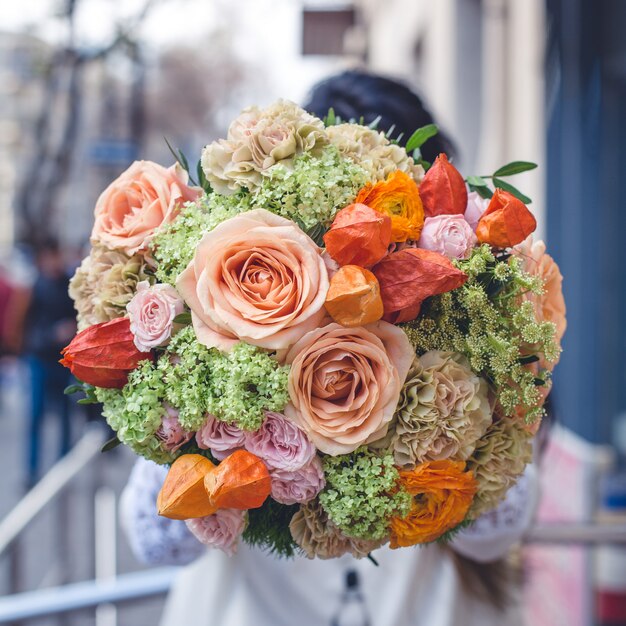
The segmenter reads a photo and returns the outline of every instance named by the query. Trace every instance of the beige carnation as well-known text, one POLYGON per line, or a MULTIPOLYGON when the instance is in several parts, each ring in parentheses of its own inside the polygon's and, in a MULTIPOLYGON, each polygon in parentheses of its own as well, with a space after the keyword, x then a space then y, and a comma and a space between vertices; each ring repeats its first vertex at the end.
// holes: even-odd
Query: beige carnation
POLYGON ((344 535, 339 529, 328 517, 317 499, 301 506, 301 508, 291 519, 290 528, 293 539, 309 559, 319 558, 328 559, 339 557, 347 553, 351 554, 356 558, 366 557, 369 553, 387 543, 387 538, 377 541, 351 538, 344 535))
POLYGON ((262 179, 274 165, 279 164, 289 167, 294 156, 307 152, 312 152, 327 144, 328 140, 324 126, 321 120, 309 114, 292 102, 281 100, 263 110, 253 106, 245 109, 229 128, 227 139, 218 141, 206 146, 202 154, 202 167, 209 183, 220 193, 231 194, 243 187, 253 189, 261 185, 262 179))
POLYGON ((391 143, 383 133, 361 125, 351 123, 332 126, 326 130, 331 143, 337 147, 341 154, 359 165, 370 174, 373 182, 385 180, 393 171, 399 170, 409 174, 419 185, 424 175, 424 168, 420 165, 416 165, 413 160, 401 146, 391 143))
POLYGON ((505 496, 506 492, 516 483, 519 477, 524 471, 526 465, 532 461, 532 434, 526 430, 522 421, 508 418, 503 418, 494 422, 488 429, 485 435, 478 444, 474 453, 468 462, 467 468, 473 471, 478 484, 478 490, 469 513, 470 519, 475 519, 483 513, 496 507, 505 496))
POLYGON ((76 271, 69 284, 69 294, 78 313, 77 318, 79 331, 97 323, 106 322, 125 315, 126 306, 136 292, 137 283, 151 279, 145 262, 141 255, 129 256, 119 250, 115 251, 95 245, 76 271))
POLYGON ((430 351, 415 360, 404 385, 396 412, 390 441, 396 464, 409 468, 421 462, 447 459, 466 460, 473 452, 477 442, 485 433, 492 420, 492 407, 490 403, 487 382, 472 371, 466 358, 458 353, 430 351))

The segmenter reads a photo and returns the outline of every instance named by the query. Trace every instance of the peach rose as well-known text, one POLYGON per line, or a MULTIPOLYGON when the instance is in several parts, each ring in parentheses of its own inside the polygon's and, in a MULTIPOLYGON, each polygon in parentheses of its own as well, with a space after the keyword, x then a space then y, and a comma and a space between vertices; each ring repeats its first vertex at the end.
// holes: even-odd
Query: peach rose
POLYGON ((109 248, 123 250, 129 255, 145 250, 156 229, 162 224, 173 221, 184 202, 195 200, 199 195, 199 190, 187 186, 188 175, 178 164, 165 168, 151 161, 136 161, 103 191, 97 202, 95 210, 95 221, 91 236, 92 244, 101 244, 109 248))
POLYGON ((414 356, 414 351, 404 332, 394 325, 381 321, 364 327, 346 328, 334 322, 314 330, 300 339, 287 353, 286 362, 292 365, 289 376, 289 391, 291 402, 283 412, 304 430, 319 450, 332 455, 349 453, 361 445, 384 436, 399 399, 401 389, 414 356))
POLYGON ((325 314, 324 303, 329 284, 328 273, 318 246, 291 221, 261 209, 255 209, 227 220, 205 235, 196 248, 195 257, 177 281, 178 291, 192 311, 192 321, 198 340, 206 346, 227 350, 240 340, 269 350, 286 349, 312 329, 318 327, 325 314))
MULTIPOLYGON (((531 236, 515 248, 515 253, 523 259, 524 270, 532 275, 540 277, 544 282, 544 293, 540 296, 531 293, 526 296, 533 303, 538 321, 549 321, 554 323, 556 327, 555 339, 559 345, 567 327, 566 316, 566 307, 563 295, 562 286, 563 279, 558 266, 551 256, 546 253, 546 247, 544 241, 533 241, 531 236)), ((556 363, 541 362, 542 367, 552 370, 556 363)))

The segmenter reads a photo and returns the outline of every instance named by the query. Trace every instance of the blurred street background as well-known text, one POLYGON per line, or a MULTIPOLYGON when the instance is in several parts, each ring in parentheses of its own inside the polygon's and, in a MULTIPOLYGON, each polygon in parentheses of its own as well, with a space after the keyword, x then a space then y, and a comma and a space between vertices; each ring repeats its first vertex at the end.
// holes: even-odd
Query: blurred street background
MULTIPOLYGON (((141 569, 128 550, 116 520, 115 503, 133 463, 133 454, 120 448, 101 456, 97 449, 108 437, 97 413, 61 395, 68 380, 53 366, 59 349, 73 334, 71 302, 66 295, 67 280, 86 252, 96 199, 103 188, 135 159, 149 159, 167 165, 173 162, 164 138, 195 161, 204 145, 225 134, 228 121, 248 104, 266 105, 281 96, 302 103, 313 83, 347 68, 360 67, 405 81, 417 91, 458 150, 457 166, 466 174, 485 174, 516 158, 536 162, 540 168, 516 177, 515 185, 531 198, 539 229, 563 274, 569 322, 553 392, 557 422, 546 453, 540 523, 624 519, 626 506, 626 265, 622 258, 626 225, 626 208, 622 186, 626 168, 626 2, 617 0, 236 0, 6 0, 0 3, 0 433, 0 521, 18 510, 19 515, 0 528, 0 594, 13 594, 95 579, 109 580, 141 569), (53 470, 51 482, 38 490, 38 481, 71 449, 70 464, 53 470), (55 294, 55 307, 32 307, 41 291, 55 294), (33 435, 33 418, 40 425, 38 447, 33 435), (22 499, 35 486, 32 508, 22 499)), ((596 549, 533 544, 527 548, 529 625, 537 626, 625 624, 606 613, 603 598, 626 606, 626 547, 596 549)), ((115 608, 109 605, 27 622, 37 624, 148 626, 157 623, 163 597, 157 579, 153 591, 115 608)))

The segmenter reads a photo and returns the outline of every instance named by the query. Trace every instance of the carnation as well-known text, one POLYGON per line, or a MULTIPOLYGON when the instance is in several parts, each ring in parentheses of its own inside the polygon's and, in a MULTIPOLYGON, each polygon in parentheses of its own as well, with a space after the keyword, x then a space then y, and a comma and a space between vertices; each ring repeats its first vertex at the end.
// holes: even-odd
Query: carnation
POLYGON ((94 246, 89 255, 84 259, 71 280, 69 286, 69 293, 74 302, 77 313, 78 331, 82 330, 92 325, 125 316, 127 305, 135 294, 139 282, 146 281, 154 281, 151 272, 141 255, 130 256, 119 250, 114 251, 101 246, 94 246))
POLYGON ((233 555, 237 550, 239 540, 246 527, 247 519, 247 511, 235 509, 220 509, 214 514, 204 517, 186 520, 187 527, 200 542, 207 546, 220 549, 229 556, 233 555))
POLYGON ((526 465, 532 461, 532 436, 524 426, 522 421, 510 418, 503 418, 496 421, 490 426, 468 462, 468 469, 472 471, 478 484, 478 490, 469 513, 470 519, 475 519, 482 514, 496 507, 505 496, 508 489, 514 485, 523 472, 526 465))
POLYGON ((265 418, 262 425, 257 431, 250 433, 246 436, 245 446, 247 450, 260 457, 265 463, 269 469, 292 471, 300 469, 309 464, 315 455, 316 449, 307 436, 297 425, 287 419, 284 415, 274 412, 265 412, 265 418))
POLYGON ((396 463, 400 466, 411 467, 426 460, 440 460, 450 458, 466 460, 472 453, 478 440, 483 436, 492 420, 492 409, 488 396, 489 392, 487 382, 472 371, 466 358, 458 353, 431 351, 416 359, 406 380, 396 412, 391 438, 392 449, 396 463))
POLYGON ((271 472, 271 495, 276 501, 287 505, 299 503, 305 503, 316 497, 325 485, 324 475, 320 458, 315 455, 308 464, 296 470, 288 470, 276 469, 271 472))

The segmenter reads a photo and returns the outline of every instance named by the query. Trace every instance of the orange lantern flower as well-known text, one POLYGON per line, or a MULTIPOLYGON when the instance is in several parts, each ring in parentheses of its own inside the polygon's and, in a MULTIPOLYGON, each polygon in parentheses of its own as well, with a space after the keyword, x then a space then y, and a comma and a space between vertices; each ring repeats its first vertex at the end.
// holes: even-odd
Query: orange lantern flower
POLYGON ((353 265, 345 265, 332 277, 325 304, 326 309, 333 319, 340 324, 347 327, 361 326, 378 321, 383 316, 383 304, 380 293, 379 283, 373 273, 366 269, 353 265))
POLYGON ((404 242, 408 240, 418 240, 424 223, 424 210, 417 185, 411 177, 400 170, 396 170, 389 175, 386 180, 367 185, 358 192, 356 203, 362 203, 381 213, 388 215, 391 219, 392 230, 390 239, 395 242, 404 242))
POLYGON ((204 484, 205 477, 215 468, 214 464, 204 456, 196 454, 184 454, 176 459, 172 465, 157 498, 157 510, 159 515, 172 519, 182 520, 207 516, 215 512, 217 508, 211 501, 205 489, 204 484))
POLYGON ((436 252, 418 248, 408 248, 389 255, 374 267, 372 271, 378 280, 384 308, 384 319, 393 323, 409 321, 418 315, 421 303, 428 297, 450 291, 463 285, 467 279, 467 275, 455 267, 447 257, 436 252))
POLYGON ((419 187, 426 217, 431 217, 450 214, 464 214, 467 206, 468 196, 467 189, 463 177, 459 172, 448 160, 446 155, 442 153, 436 159, 434 163, 425 175, 419 187))
POLYGON ((426 543, 436 540, 449 530, 454 528, 464 520, 477 490, 477 483, 471 471, 465 471, 465 463, 461 461, 453 461, 448 459, 423 463, 411 470, 400 470, 399 485, 415 497, 410 512, 405 518, 392 518, 390 548, 406 547, 421 543, 426 543))
POLYGON ((523 242, 536 228, 537 224, 535 218, 523 202, 508 192, 497 188, 486 210, 478 222, 476 233, 479 243, 485 243, 498 248, 508 248, 523 242))
POLYGON ((332 259, 340 265, 357 265, 363 267, 368 267, 376 263, 386 255, 391 239, 391 218, 363 204, 352 204, 338 212, 329 231, 324 236, 325 247, 332 259))
POLYGON ((136 368, 141 361, 152 358, 150 352, 141 352, 136 347, 128 318, 118 318, 111 321, 90 326, 76 335, 67 347, 63 349, 60 363, 69 369, 81 381, 98 387, 109 388, 123 388, 127 381, 129 373, 136 368))

